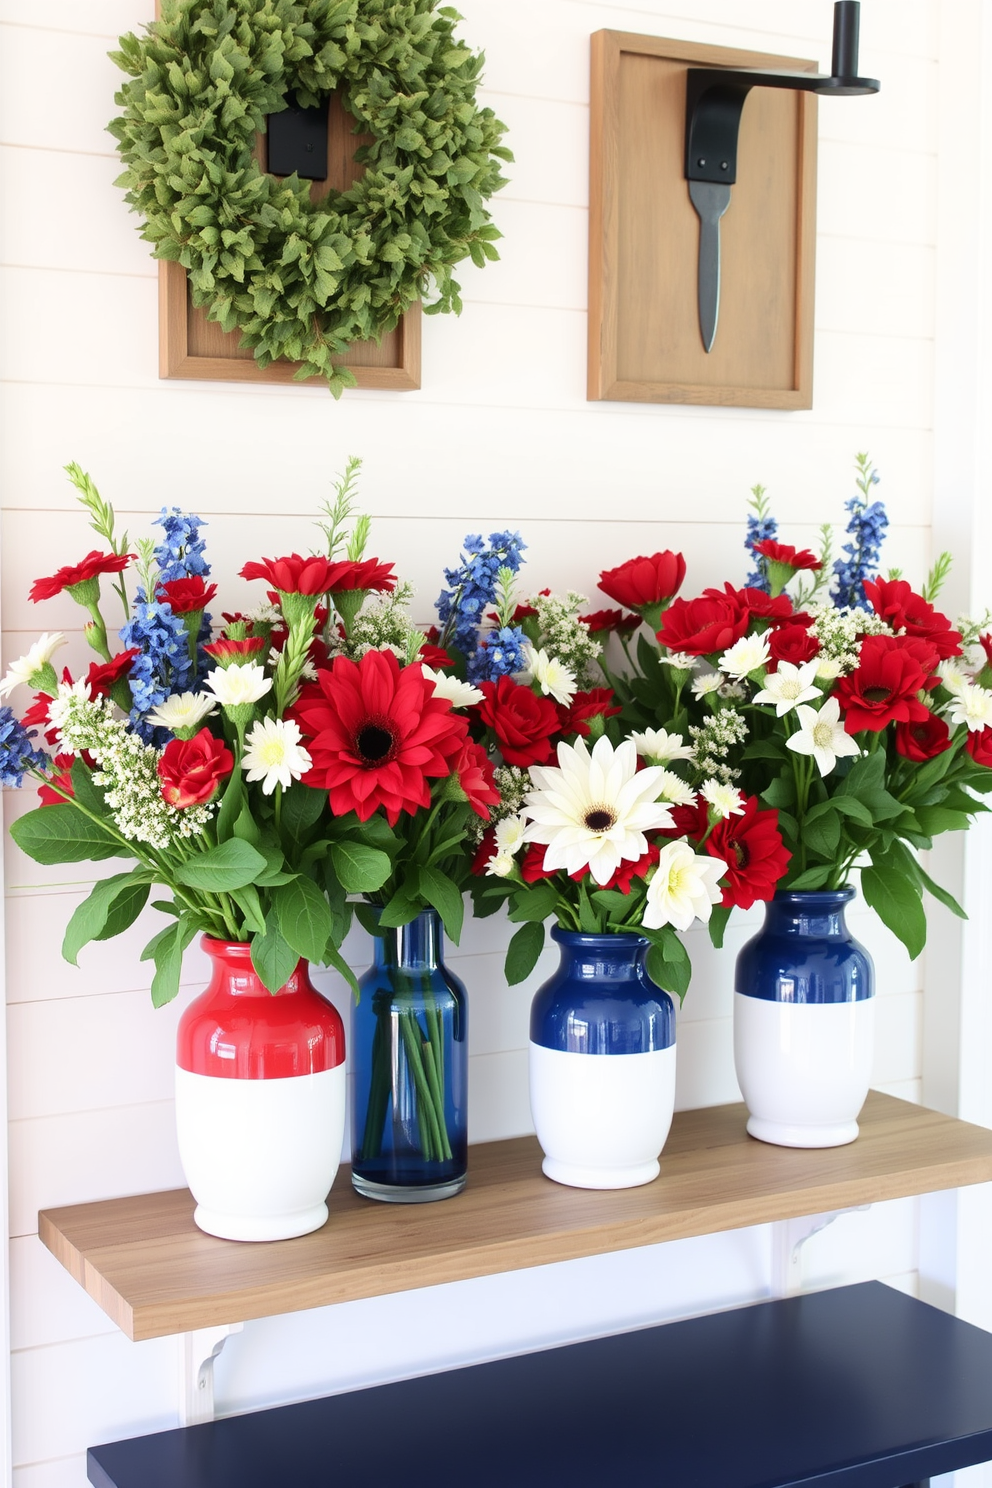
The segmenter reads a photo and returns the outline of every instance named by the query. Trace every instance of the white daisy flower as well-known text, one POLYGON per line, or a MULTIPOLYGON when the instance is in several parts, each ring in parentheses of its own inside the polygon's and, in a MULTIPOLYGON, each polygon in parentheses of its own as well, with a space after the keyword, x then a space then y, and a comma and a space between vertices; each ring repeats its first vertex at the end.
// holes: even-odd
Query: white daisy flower
POLYGON ((546 846, 545 867, 550 870, 562 868, 570 874, 588 869, 598 884, 606 884, 623 860, 638 860, 648 849, 644 832, 672 825, 671 808, 658 800, 662 772, 657 766, 638 770, 635 746, 629 739, 615 748, 606 736, 597 740, 591 753, 581 737, 574 745, 558 744, 558 767, 531 766, 531 775, 536 787, 525 797, 525 814, 530 820, 524 840, 546 846))
POLYGON ((814 756, 822 778, 833 770, 839 757, 859 755, 860 749, 853 737, 846 732, 840 717, 840 706, 836 698, 831 696, 818 711, 810 706, 800 705, 796 710, 801 729, 787 740, 788 747, 801 754, 814 756))
POLYGON ((486 873, 493 876, 506 877, 512 872, 514 865, 514 859, 512 854, 504 852, 495 852, 486 865, 486 873))
POLYGON ((56 694, 48 708, 48 724, 59 731, 60 739, 68 716, 75 711, 76 705, 91 701, 91 691, 88 683, 82 678, 73 683, 58 683, 56 694))
POLYGON ((695 806, 696 796, 694 790, 672 771, 662 768, 659 798, 664 802, 672 806, 695 806))
POLYGON ((696 855, 685 842, 675 841, 662 847, 658 864, 648 885, 643 920, 645 929, 658 929, 671 924, 678 931, 686 931, 696 918, 704 922, 709 920, 713 905, 721 900, 722 892, 718 885, 727 867, 725 861, 706 855, 696 855))
POLYGON ((698 698, 717 692, 724 683, 724 675, 720 672, 711 672, 702 674, 694 679, 691 684, 692 693, 698 698))
POLYGON ((992 724, 992 691, 975 684, 965 684, 955 695, 945 714, 949 721, 955 727, 963 723, 967 725, 969 731, 980 731, 992 724))
POLYGON ((217 699, 209 695, 185 692, 180 694, 174 694, 165 699, 146 715, 146 721, 156 726, 160 726, 175 732, 181 729, 195 729, 208 716, 216 710, 217 699))
POLYGON ((272 689, 272 680, 266 676, 263 666, 255 661, 223 668, 217 668, 208 673, 205 685, 223 707, 235 707, 253 704, 272 689))
POLYGON ((842 663, 837 657, 821 656, 816 659, 816 670, 815 675, 817 680, 830 682, 834 680, 842 674, 842 663))
POLYGON ((544 650, 539 650, 530 645, 524 645, 524 656, 530 676, 540 687, 543 694, 550 696, 561 705, 566 706, 571 702, 577 689, 576 675, 556 657, 551 656, 544 650))
POLYGON ((312 759, 307 750, 300 745, 301 730, 294 720, 266 718, 255 722, 246 737, 246 746, 242 761, 249 782, 261 781, 263 794, 271 796, 277 784, 287 789, 312 767, 312 759))
POLYGON ((514 856, 525 841, 526 820, 521 816, 513 816, 504 818, 497 822, 495 828, 495 837, 497 852, 514 856))
POLYGON ((434 695, 448 700, 454 708, 471 706, 480 702, 484 696, 483 692, 469 683, 430 667, 422 663, 421 668, 425 679, 434 684, 434 695))
POLYGON ((719 665, 720 669, 731 677, 740 679, 765 668, 769 659, 769 641, 766 633, 756 635, 744 636, 720 656, 719 665))
POLYGON ((280 609, 266 599, 245 613, 245 619, 253 623, 274 625, 280 623, 283 617, 280 609))
POLYGON ((721 818, 726 819, 733 815, 745 813, 744 796, 740 790, 715 779, 709 779, 701 787, 699 793, 707 803, 721 818))
POLYGON ((822 696, 822 691, 811 684, 818 674, 818 661, 814 660, 798 665, 783 661, 779 662, 777 671, 766 676, 764 688, 754 695, 753 702, 775 704, 777 717, 782 717, 793 708, 814 698, 822 696))
POLYGON ((959 695, 967 687, 972 684, 972 677, 961 666, 957 659, 952 658, 939 663, 937 671, 944 688, 953 695, 959 695))
POLYGON ((31 646, 28 652, 10 665, 6 674, 0 683, 0 697, 6 697, 20 684, 30 684, 35 677, 51 664, 51 658, 60 647, 66 644, 66 636, 62 633, 45 633, 31 646))
POLYGON ((699 657, 686 653, 673 652, 659 657, 660 664, 669 665, 677 669, 687 671, 693 671, 698 663, 699 657))
POLYGON ((671 733, 663 729, 650 729, 631 735, 638 755, 654 764, 661 765, 680 760, 687 760, 693 757, 692 747, 683 745, 683 734, 671 733))

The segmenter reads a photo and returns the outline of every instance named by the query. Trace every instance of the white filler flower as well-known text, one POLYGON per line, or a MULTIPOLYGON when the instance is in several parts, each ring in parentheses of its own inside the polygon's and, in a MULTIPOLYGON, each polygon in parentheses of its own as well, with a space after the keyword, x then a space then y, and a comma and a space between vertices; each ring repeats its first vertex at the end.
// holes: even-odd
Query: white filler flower
POLYGON ((777 717, 782 717, 793 708, 822 695, 822 691, 811 684, 818 675, 818 661, 814 659, 798 665, 783 661, 779 662, 777 671, 766 676, 764 688, 754 695, 753 702, 775 704, 777 717))
POLYGON ((965 684, 954 696, 946 714, 953 727, 965 723, 969 731, 980 731, 992 723, 992 692, 976 684, 965 684))
POLYGON ((271 690, 272 680, 266 676, 263 666, 255 662, 214 669, 208 674, 205 685, 224 708, 251 705, 271 690))
POLYGON ((571 702, 577 689, 575 674, 556 657, 551 656, 544 650, 539 650, 527 644, 524 648, 524 655, 528 670, 532 678, 540 687, 543 694, 550 696, 561 705, 566 706, 571 702))
POLYGON ((676 761, 693 759, 693 749, 683 744, 683 734, 671 733, 663 729, 649 729, 631 736, 638 754, 652 763, 662 765, 676 761))
POLYGON ((766 666, 769 659, 769 641, 766 634, 743 636, 719 658, 719 668, 729 676, 736 678, 744 678, 753 672, 763 670, 766 666))
POLYGON ((263 794, 271 796, 277 784, 287 788, 311 768, 312 760, 307 750, 300 745, 301 733, 298 725, 292 720, 268 718, 255 722, 246 737, 246 746, 242 761, 249 782, 262 781, 263 794))
POLYGON ((64 633, 45 633, 32 645, 26 654, 11 664, 6 674, 0 683, 0 697, 7 697, 19 683, 29 684, 34 677, 51 663, 51 659, 55 652, 67 642, 64 633))
POLYGON ((788 747, 801 754, 813 756, 822 777, 833 771, 838 757, 858 755, 861 751, 852 736, 847 734, 840 719, 840 707, 836 697, 830 697, 818 711, 802 704, 796 710, 801 729, 787 740, 788 747))
POLYGON ((186 692, 169 696, 148 713, 146 721, 154 725, 163 727, 175 732, 181 729, 196 729, 199 724, 217 708, 217 699, 209 695, 186 692))
POLYGON ((558 744, 558 767, 531 766, 531 774, 536 786, 526 797, 525 812, 531 823, 525 833, 526 841, 546 845, 545 869, 563 869, 570 874, 588 869, 597 883, 605 885, 624 859, 637 861, 648 849, 644 832, 672 825, 671 808, 658 800, 662 771, 654 766, 638 771, 636 750, 631 740, 624 741, 616 749, 605 735, 597 741, 591 753, 581 737, 574 745, 558 744))
POLYGON ((666 844, 661 850, 659 861, 648 886, 642 924, 648 929, 659 929, 671 924, 678 931, 686 931, 696 917, 706 923, 710 918, 712 906, 722 898, 718 883, 728 867, 724 861, 708 855, 696 855, 686 843, 677 841, 666 844))
POLYGON ((453 708, 472 706, 480 702, 484 696, 483 692, 469 683, 422 664, 421 669, 426 680, 434 685, 434 695, 449 701, 453 708))
POLYGON ((732 815, 744 813, 744 798, 742 792, 734 787, 711 778, 703 784, 699 793, 711 808, 724 820, 732 815))

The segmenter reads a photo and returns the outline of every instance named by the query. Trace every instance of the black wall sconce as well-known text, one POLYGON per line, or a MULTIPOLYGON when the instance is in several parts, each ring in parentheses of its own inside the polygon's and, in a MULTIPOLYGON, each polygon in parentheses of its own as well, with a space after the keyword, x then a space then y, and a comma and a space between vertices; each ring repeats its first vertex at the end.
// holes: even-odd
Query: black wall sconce
POLYGON ((842 97, 878 93, 880 81, 857 76, 860 6, 857 0, 835 0, 831 74, 775 70, 720 68, 690 68, 687 72, 685 170, 691 202, 699 218, 698 305, 700 332, 706 352, 711 350, 716 335, 720 293, 720 221, 730 204, 732 184, 736 181, 738 135, 742 110, 751 87, 773 87, 842 97))

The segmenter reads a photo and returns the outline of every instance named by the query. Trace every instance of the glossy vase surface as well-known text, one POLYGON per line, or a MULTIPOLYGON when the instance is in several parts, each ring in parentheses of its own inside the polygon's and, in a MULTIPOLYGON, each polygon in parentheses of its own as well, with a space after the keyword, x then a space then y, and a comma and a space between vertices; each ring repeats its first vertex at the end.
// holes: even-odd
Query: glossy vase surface
POLYGON ((360 980, 360 998, 353 1008, 349 1079, 353 1153, 351 1182, 362 1196, 393 1202, 417 1203, 450 1198, 465 1186, 467 1167, 467 1005, 464 984, 444 965, 442 921, 434 910, 425 910, 408 925, 374 935, 374 962, 360 980))
POLYGON ((326 1199, 340 1163, 345 1121, 345 1040, 343 1023, 336 1009, 311 986, 307 963, 302 960, 285 985, 272 995, 252 967, 250 945, 203 938, 201 943, 212 961, 211 983, 182 1014, 177 1037, 176 1106, 180 1154, 189 1187, 197 1201, 194 1220, 205 1232, 232 1240, 264 1241, 288 1238, 318 1229, 328 1218, 326 1199))
POLYGON ((750 1113, 747 1128, 751 1136, 779 1145, 810 1148, 843 1145, 858 1137, 857 1119, 869 1089, 874 1043, 874 967, 868 951, 849 933, 844 911, 855 895, 853 887, 835 890, 780 892, 765 907, 765 925, 742 949, 736 962, 734 1022, 735 1062, 738 1080, 750 1113))
POLYGON ((531 1110, 537 1135, 544 1152, 543 1171, 551 1179, 570 1186, 601 1189, 637 1186, 652 1181, 660 1171, 658 1159, 671 1125, 675 1094, 675 1015, 671 997, 650 980, 644 964, 649 942, 634 934, 582 934, 555 928, 550 932, 560 949, 560 966, 538 991, 532 1004, 529 1048, 531 1110))

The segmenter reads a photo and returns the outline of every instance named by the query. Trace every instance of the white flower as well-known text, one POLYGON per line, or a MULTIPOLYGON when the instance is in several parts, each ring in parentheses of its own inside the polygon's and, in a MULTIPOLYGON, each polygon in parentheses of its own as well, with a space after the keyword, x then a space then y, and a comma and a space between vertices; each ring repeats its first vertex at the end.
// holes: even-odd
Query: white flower
POLYGON ((966 687, 972 684, 972 678, 960 665, 958 660, 951 658, 939 663, 937 670, 944 688, 953 695, 960 695, 966 687))
POLYGON ((694 806, 696 799, 696 793, 673 771, 662 769, 660 783, 659 798, 667 804, 675 806, 694 806))
POLYGON ((788 747, 801 754, 814 756, 822 778, 833 770, 838 757, 858 755, 861 751, 852 736, 847 733, 840 719, 840 707, 836 697, 830 697, 818 711, 809 706, 800 705, 796 710, 801 729, 787 740, 788 747))
MULTIPOLYGON (((312 660, 307 656, 299 667, 298 680, 317 681, 317 670, 312 660)), ((278 666, 284 653, 272 646, 267 657, 267 663, 274 671, 278 666)))
POLYGON ((638 755, 660 765, 680 760, 687 760, 693 757, 692 747, 683 745, 683 735, 676 733, 670 733, 663 729, 650 729, 631 735, 638 755))
POLYGON ((61 738, 67 718, 74 712, 79 704, 91 702, 91 691, 88 683, 82 678, 73 683, 59 683, 56 695, 50 704, 48 711, 48 722, 51 727, 57 729, 61 738))
POLYGON ((644 832, 669 826, 673 820, 669 806, 657 801, 662 772, 657 766, 637 770, 637 756, 632 740, 623 741, 616 749, 605 735, 596 742, 591 753, 581 737, 574 745, 558 744, 558 767, 531 766, 531 774, 536 786, 526 797, 525 814, 530 820, 524 840, 546 845, 544 864, 548 870, 563 868, 570 874, 588 868, 597 883, 605 885, 624 859, 637 861, 648 849, 644 832))
POLYGON ((208 673, 205 685, 223 707, 234 707, 252 704, 270 691, 273 682, 265 674, 264 667, 255 661, 223 668, 217 668, 208 673))
POLYGON ((243 618, 254 623, 274 625, 282 621, 281 610, 266 599, 247 612, 243 618))
POLYGON ((469 683, 434 669, 422 663, 421 668, 425 679, 434 684, 434 695, 449 701, 453 708, 471 706, 481 701, 484 696, 483 692, 469 683))
POLYGON ((648 886, 643 921, 645 929, 658 929, 670 924, 678 931, 686 931, 696 917, 705 922, 709 920, 712 907, 723 895, 717 883, 728 867, 722 860, 706 855, 696 855, 685 842, 677 841, 666 844, 661 850, 659 861, 648 886))
POLYGON ((722 671, 735 678, 746 678, 750 673, 764 669, 769 659, 769 642, 767 634, 744 636, 720 656, 719 665, 722 671))
POLYGON ((839 659, 826 656, 818 656, 816 660, 816 670, 815 675, 817 680, 828 681, 833 681, 841 674, 842 664, 839 659))
POLYGON ((53 654, 67 642, 64 633, 45 633, 32 645, 26 654, 11 664, 6 674, 0 683, 0 697, 7 697, 18 684, 27 684, 44 668, 50 664, 53 654))
POLYGON ((954 727, 965 723, 969 731, 980 731, 992 723, 992 692, 976 684, 966 684, 956 693, 945 714, 954 727))
POLYGON ((698 663, 699 657, 686 653, 673 652, 659 657, 660 664, 668 665, 680 670, 693 671, 698 663))
POLYGON ((537 649, 527 644, 524 648, 524 654, 527 666, 533 680, 537 682, 543 694, 551 696, 561 705, 566 706, 571 702, 577 689, 576 675, 556 657, 550 656, 546 651, 537 649))
POLYGON ((488 861, 486 868, 487 874, 499 877, 506 877, 512 872, 514 865, 514 858, 510 853, 496 852, 488 861))
POLYGON ((526 820, 521 816, 514 816, 501 819, 495 824, 495 837, 497 852, 514 856, 524 843, 525 838, 526 820))
POLYGON ((691 690, 696 697, 700 698, 717 691, 723 684, 725 680, 721 672, 709 672, 694 678, 691 684, 691 690))
POLYGON ((277 784, 287 788, 311 768, 312 760, 307 750, 300 745, 301 733, 299 726, 292 720, 267 718, 255 722, 246 737, 246 746, 242 761, 249 782, 262 781, 263 794, 271 796, 277 784))
POLYGON ((777 671, 766 676, 764 688, 754 695, 753 702, 775 704, 777 717, 782 717, 793 708, 814 698, 822 696, 822 690, 811 685, 813 680, 818 674, 818 661, 814 660, 798 665, 783 661, 779 662, 777 671))
POLYGON ((146 722, 174 731, 194 728, 217 708, 217 699, 208 695, 186 692, 179 694, 174 694, 165 699, 146 715, 146 722))
POLYGON ((732 815, 744 813, 745 806, 742 792, 736 788, 711 778, 700 787, 700 794, 708 804, 721 818, 726 819, 732 815))

